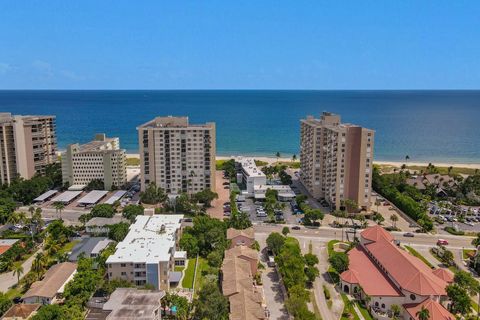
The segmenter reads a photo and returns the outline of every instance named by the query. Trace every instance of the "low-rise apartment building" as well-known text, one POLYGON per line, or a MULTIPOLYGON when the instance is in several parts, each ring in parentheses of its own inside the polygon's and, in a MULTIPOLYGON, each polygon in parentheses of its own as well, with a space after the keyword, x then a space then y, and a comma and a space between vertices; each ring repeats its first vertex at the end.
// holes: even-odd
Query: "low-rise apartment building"
POLYGON ((190 124, 187 117, 170 117, 158 117, 138 127, 138 133, 141 170, 141 189, 145 190, 146 185, 153 183, 162 188, 169 194, 177 194, 184 193, 193 194, 206 189, 215 190, 215 150, 216 139, 214 123, 198 124, 190 124))
POLYGON ((70 185, 87 185, 93 180, 100 180, 104 182, 105 189, 109 191, 113 187, 119 188, 125 185, 127 181, 126 168, 126 157, 125 150, 120 149, 120 145, 119 138, 107 138, 105 134, 97 134, 94 140, 88 143, 80 145, 78 143, 67 146, 67 150, 62 154, 62 174, 63 184, 67 183, 70 185))
POLYGON ((43 174, 47 165, 57 162, 57 157, 56 153, 57 149, 55 116, 25 115, 13 115, 10 113, 0 113, 0 184, 9 184, 17 175, 26 179, 30 179, 36 174, 43 174))
POLYGON ((136 217, 135 223, 131 225, 128 233, 124 240, 117 245, 115 253, 108 258, 106 262, 108 275, 109 279, 122 279, 127 280, 138 286, 143 286, 149 284, 160 290, 168 290, 173 279, 175 260, 187 255, 178 253, 178 241, 181 235, 181 222, 184 215, 170 214, 148 216, 142 215, 136 217))
POLYGON ((370 203, 373 163, 374 131, 353 124, 341 123, 340 116, 332 113, 324 112, 319 119, 309 116, 301 121, 300 181, 314 198, 326 200, 332 208, 339 209, 347 199, 354 201, 363 209, 369 209, 370 203))
POLYGON ((391 318, 392 304, 402 307, 400 316, 406 320, 418 319, 417 311, 424 307, 429 310, 431 320, 452 320, 456 318, 444 307, 444 303, 447 299, 446 286, 453 281, 453 275, 446 269, 431 270, 423 261, 397 246, 392 235, 379 226, 375 226, 366 229, 360 233, 360 244, 348 252, 349 260, 349 269, 341 274, 341 287, 344 292, 359 296, 362 300, 367 296, 371 298, 367 302, 373 316, 378 319, 391 318))
POLYGON ((236 164, 239 174, 237 174, 237 180, 242 182, 246 186, 246 190, 248 195, 253 196, 255 191, 255 186, 263 185, 267 185, 267 180, 266 175, 256 166, 254 158, 245 158, 241 157, 236 160, 236 164))

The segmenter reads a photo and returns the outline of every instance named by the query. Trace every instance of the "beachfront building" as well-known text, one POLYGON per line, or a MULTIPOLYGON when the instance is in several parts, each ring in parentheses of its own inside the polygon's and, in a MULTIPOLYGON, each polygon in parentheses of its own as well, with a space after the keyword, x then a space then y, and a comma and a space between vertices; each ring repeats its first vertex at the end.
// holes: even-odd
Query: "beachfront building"
POLYGON ((32 178, 36 173, 43 174, 47 165, 57 162, 57 157, 56 153, 57 149, 56 135, 55 116, 25 115, 13 115, 10 113, 0 113, 0 184, 8 184, 17 176, 28 179, 32 178))
POLYGON ((377 319, 387 319, 392 317, 392 305, 401 306, 401 317, 406 320, 418 319, 417 311, 425 307, 430 311, 430 320, 452 320, 456 318, 445 309, 444 304, 447 299, 446 286, 453 281, 453 275, 446 269, 431 270, 423 261, 397 246, 392 235, 380 226, 376 226, 365 229, 360 235, 360 244, 348 252, 349 260, 349 269, 341 274, 341 287, 344 292, 354 295, 367 301, 373 316, 377 319), (371 299, 365 299, 367 295, 371 299))
POLYGON ((193 194, 206 189, 215 190, 215 148, 216 140, 214 123, 198 124, 190 124, 187 117, 169 117, 158 117, 138 127, 139 148, 141 164, 141 187, 143 191, 148 184, 153 183, 162 188, 169 194, 179 194, 183 192, 193 194))
POLYGON ((87 185, 93 180, 100 180, 104 182, 105 190, 111 190, 112 187, 119 188, 125 185, 127 181, 126 168, 126 159, 125 150, 120 149, 120 145, 119 138, 107 138, 105 134, 97 134, 92 142, 80 145, 78 143, 67 146, 67 150, 62 154, 62 178, 64 184, 73 185, 87 185))
POLYGON ((170 283, 178 282, 181 277, 181 272, 174 272, 174 267, 180 257, 186 257, 185 252, 179 251, 178 243, 181 233, 181 222, 184 215, 168 214, 150 216, 140 215, 136 217, 135 223, 131 225, 128 233, 124 240, 117 245, 115 253, 108 258, 106 262, 107 266, 108 279, 121 279, 129 281, 138 286, 142 286, 149 284, 160 290, 168 290, 170 287, 170 283))
POLYGON ((319 120, 311 116, 301 120, 300 181, 314 198, 326 200, 332 208, 340 208, 345 200, 353 200, 363 209, 369 209, 370 203, 373 163, 374 131, 353 124, 341 123, 339 115, 323 112, 319 120))
POLYGON ((263 185, 267 185, 267 180, 266 175, 256 166, 254 158, 245 158, 241 157, 236 160, 236 166, 238 170, 237 181, 241 181, 246 187, 246 191, 248 195, 253 196, 254 192, 255 186, 263 185))

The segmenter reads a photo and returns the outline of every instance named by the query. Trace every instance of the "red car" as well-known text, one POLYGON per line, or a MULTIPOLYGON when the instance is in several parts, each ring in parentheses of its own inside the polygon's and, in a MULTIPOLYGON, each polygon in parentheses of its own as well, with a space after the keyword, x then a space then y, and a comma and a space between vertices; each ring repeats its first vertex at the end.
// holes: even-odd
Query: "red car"
POLYGON ((444 239, 438 239, 437 244, 437 245, 441 245, 443 246, 448 245, 448 241, 444 239))

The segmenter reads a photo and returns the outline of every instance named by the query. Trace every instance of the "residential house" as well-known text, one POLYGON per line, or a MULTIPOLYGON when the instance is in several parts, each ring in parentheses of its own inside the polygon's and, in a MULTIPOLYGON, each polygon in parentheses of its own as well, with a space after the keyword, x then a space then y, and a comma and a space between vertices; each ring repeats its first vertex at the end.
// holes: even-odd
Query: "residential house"
POLYGON ((239 245, 243 245, 248 247, 252 246, 255 242, 254 231, 252 227, 242 230, 238 230, 233 228, 229 228, 227 231, 227 239, 231 241, 231 243, 230 247, 232 248, 239 245))

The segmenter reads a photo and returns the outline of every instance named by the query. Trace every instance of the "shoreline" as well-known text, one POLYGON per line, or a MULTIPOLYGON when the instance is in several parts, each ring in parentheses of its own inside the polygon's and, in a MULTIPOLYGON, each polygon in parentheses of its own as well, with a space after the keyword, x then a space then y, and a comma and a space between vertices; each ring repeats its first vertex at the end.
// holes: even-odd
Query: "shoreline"
MULTIPOLYGON (((400 168, 403 164, 407 164, 409 166, 427 166, 430 162, 412 161, 408 161, 408 164, 404 161, 380 161, 374 160, 374 164, 381 165, 391 166, 400 168)), ((437 167, 450 167, 476 169, 480 169, 480 163, 458 163, 440 162, 430 161, 437 167)), ((276 162, 277 158, 273 157, 261 156, 242 156, 245 157, 249 157, 272 164, 276 162)), ((241 156, 235 156, 216 156, 216 160, 226 160, 234 158, 243 157, 241 156)), ((292 162, 292 158, 279 157, 278 161, 283 162, 292 162)), ((139 154, 131 153, 126 154, 127 158, 140 158, 139 154)), ((299 162, 298 158, 296 161, 299 162)))

